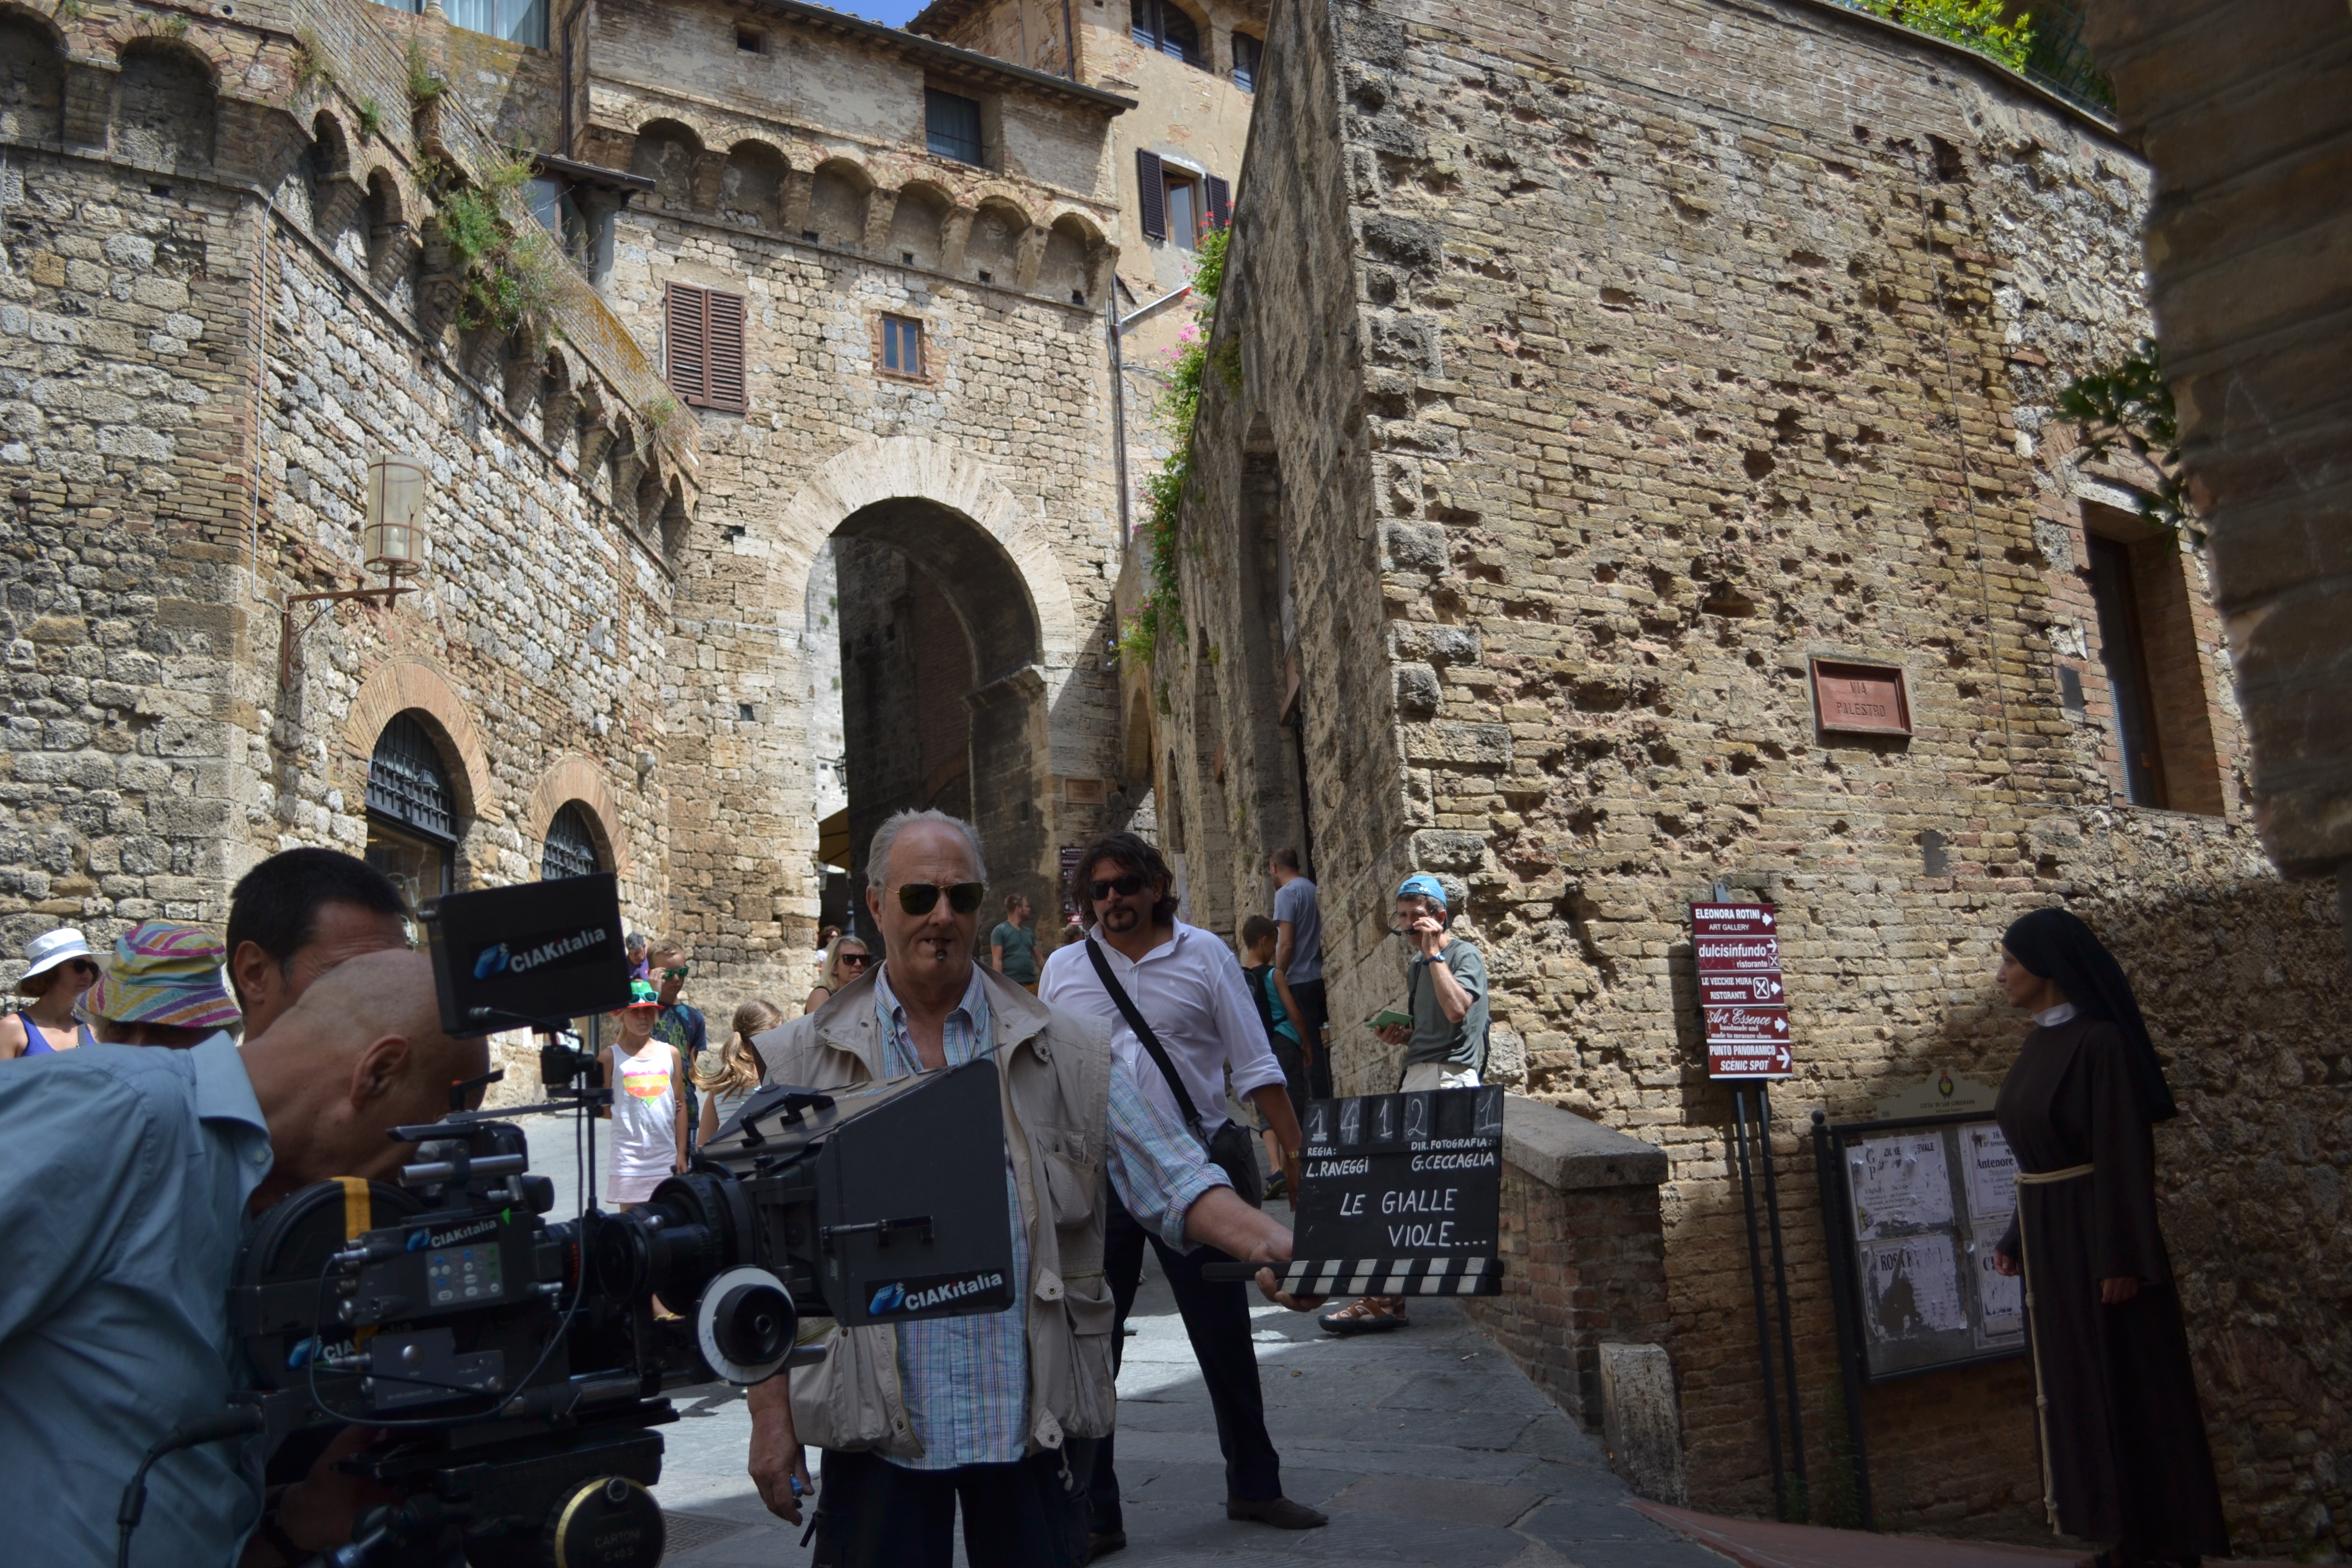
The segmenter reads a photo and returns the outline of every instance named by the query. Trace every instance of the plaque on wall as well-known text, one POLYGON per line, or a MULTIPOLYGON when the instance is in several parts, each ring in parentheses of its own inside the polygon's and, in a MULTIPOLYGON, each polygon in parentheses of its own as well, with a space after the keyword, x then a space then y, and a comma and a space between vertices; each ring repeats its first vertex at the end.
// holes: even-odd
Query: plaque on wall
POLYGON ((1901 667, 1817 658, 1811 661, 1811 673, 1820 726, 1824 732, 1906 736, 1913 734, 1904 671, 1901 667))

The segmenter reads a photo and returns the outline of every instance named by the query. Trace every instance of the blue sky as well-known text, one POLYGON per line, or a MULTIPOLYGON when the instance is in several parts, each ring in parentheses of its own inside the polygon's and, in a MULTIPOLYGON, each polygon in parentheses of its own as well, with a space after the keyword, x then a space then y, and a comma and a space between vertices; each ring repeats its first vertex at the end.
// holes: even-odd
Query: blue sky
POLYGON ((901 27, 922 9, 929 0, 852 0, 848 3, 833 0, 834 7, 867 19, 901 27))

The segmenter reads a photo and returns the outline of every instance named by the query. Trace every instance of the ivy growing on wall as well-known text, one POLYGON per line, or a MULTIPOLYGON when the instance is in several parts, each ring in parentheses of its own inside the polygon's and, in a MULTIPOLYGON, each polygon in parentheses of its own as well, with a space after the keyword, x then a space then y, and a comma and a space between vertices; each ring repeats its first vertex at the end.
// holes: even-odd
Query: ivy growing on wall
MULTIPOLYGON (((1129 615, 1119 640, 1123 657, 1149 665, 1162 644, 1177 647, 1184 638, 1178 553, 1180 507, 1192 470, 1192 437, 1211 353, 1206 326, 1188 329, 1172 361, 1155 419, 1171 442, 1171 454, 1144 485, 1144 515, 1139 530, 1147 555, 1147 586, 1139 605, 1129 615)), ((1202 321, 1213 323, 1227 254, 1230 227, 1213 226, 1203 232, 1195 252, 1192 289, 1202 305, 1202 321)), ((1239 384, 1237 345, 1229 341, 1220 359, 1220 371, 1234 386, 1239 384)))
POLYGON ((2151 527, 2168 533, 2184 533, 2200 549, 2206 534, 2189 499, 2182 468, 2177 410, 2171 389, 2162 375, 2158 348, 2152 338, 2145 338, 2116 364, 2074 377, 2060 392, 2055 405, 2060 415, 2078 426, 2084 441, 2084 455, 2095 461, 2121 445, 2152 467, 2160 478, 2155 491, 2141 494, 2139 511, 2151 527))

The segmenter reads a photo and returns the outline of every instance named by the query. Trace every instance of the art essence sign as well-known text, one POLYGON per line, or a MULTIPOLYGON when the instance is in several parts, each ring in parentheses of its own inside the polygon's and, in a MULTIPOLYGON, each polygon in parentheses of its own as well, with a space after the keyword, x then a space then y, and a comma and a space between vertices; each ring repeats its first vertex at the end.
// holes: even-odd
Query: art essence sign
POLYGON ((1693 931, 1709 1076, 1716 1079, 1786 1078, 1792 1073, 1790 1030, 1780 968, 1776 912, 1771 903, 1701 902, 1692 905, 1693 931))

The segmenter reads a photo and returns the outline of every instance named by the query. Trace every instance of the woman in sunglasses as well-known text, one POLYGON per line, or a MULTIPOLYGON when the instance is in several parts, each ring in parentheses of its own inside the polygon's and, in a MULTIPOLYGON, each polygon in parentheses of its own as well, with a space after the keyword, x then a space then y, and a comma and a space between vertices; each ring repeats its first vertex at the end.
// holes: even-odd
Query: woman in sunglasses
POLYGON ((865 941, 854 936, 845 935, 836 938, 828 949, 821 969, 818 983, 809 994, 803 1009, 804 1014, 815 1012, 839 992, 866 973, 874 962, 865 941))
POLYGON ((51 1054, 96 1042, 87 1025, 76 1022, 75 1010, 79 1000, 100 973, 81 931, 65 927, 34 938, 25 948, 27 965, 17 984, 17 993, 32 1000, 18 1010, 0 1016, 0 1059, 51 1054))

